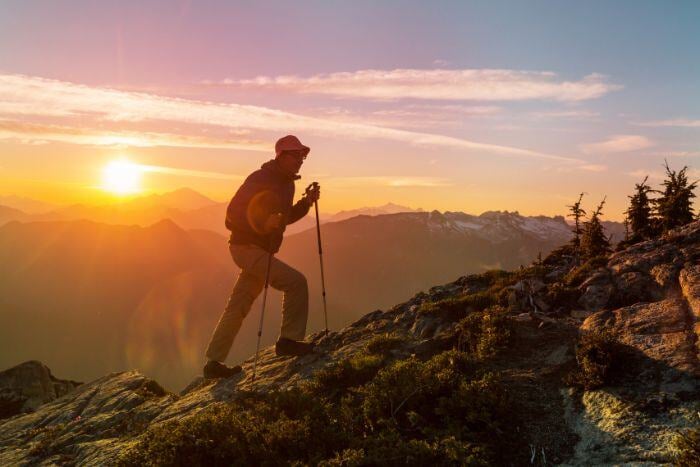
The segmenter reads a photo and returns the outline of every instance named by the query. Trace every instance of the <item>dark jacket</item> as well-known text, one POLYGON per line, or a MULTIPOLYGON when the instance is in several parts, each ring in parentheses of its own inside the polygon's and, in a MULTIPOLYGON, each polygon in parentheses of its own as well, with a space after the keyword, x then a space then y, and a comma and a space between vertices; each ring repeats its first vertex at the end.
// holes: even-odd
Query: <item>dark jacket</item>
POLYGON ((260 169, 250 174, 239 188, 228 205, 226 219, 226 227, 232 232, 228 243, 235 244, 255 244, 270 252, 275 253, 279 250, 286 225, 296 222, 308 213, 310 205, 305 199, 300 199, 296 204, 292 205, 295 189, 294 181, 302 177, 297 175, 292 176, 282 170, 278 165, 277 161, 273 159, 263 164, 260 169), (282 213, 283 217, 282 228, 270 234, 265 234, 263 225, 270 214, 282 213))

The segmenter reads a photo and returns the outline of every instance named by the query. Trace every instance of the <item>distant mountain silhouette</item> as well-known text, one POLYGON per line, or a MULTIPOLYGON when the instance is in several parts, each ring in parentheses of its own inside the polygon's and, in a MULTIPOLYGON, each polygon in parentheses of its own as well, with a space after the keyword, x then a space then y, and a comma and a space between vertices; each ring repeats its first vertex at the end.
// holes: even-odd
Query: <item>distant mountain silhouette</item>
POLYGON ((0 225, 10 221, 17 220, 25 220, 28 216, 26 213, 18 209, 2 205, 0 205, 0 225))
POLYGON ((135 366, 164 378, 164 384, 177 384, 201 364, 203 348, 232 285, 234 270, 225 250, 215 254, 208 246, 212 233, 186 232, 168 219, 148 227, 108 225, 87 221, 26 223, 13 222, 0 227, 0 350, 0 367, 9 361, 39 359, 46 362, 75 379, 83 379, 108 371, 135 366))
MULTIPOLYGON (((332 312, 329 318, 332 327, 341 326, 373 309, 387 307, 436 282, 446 281, 462 273, 473 273, 495 268, 508 269, 530 263, 540 252, 544 255, 569 240, 572 235, 562 216, 551 218, 545 216, 527 217, 514 213, 492 211, 476 216, 460 213, 441 213, 434 211, 371 216, 358 216, 340 222, 324 224, 322 234, 329 308, 332 312)), ((286 237, 278 257, 299 268, 309 280, 313 308, 310 317, 313 328, 320 328, 322 319, 319 264, 315 229, 286 237)))
POLYGON ((48 212, 56 209, 58 205, 25 197, 13 195, 0 195, 0 205, 17 209, 28 214, 36 214, 48 212))
MULTIPOLYGON (((10 223, 0 227, 0 368, 24 360, 41 360, 67 377, 82 381, 108 371, 136 367, 174 388, 200 370, 205 345, 231 291, 237 272, 229 256, 226 237, 204 229, 185 230, 169 219, 146 227, 108 225, 85 220, 65 222, 10 223)), ((561 219, 524 217, 511 213, 485 213, 480 216, 436 212, 362 216, 323 225, 323 237, 331 327, 340 328, 370 310, 389 306, 434 283, 467 272, 525 264, 567 240, 569 232, 561 219)), ((279 257, 308 275, 311 297, 309 331, 322 328, 319 268, 315 229, 288 236, 279 257)), ((236 362, 250 354, 255 344, 257 319, 248 318, 233 348, 228 361, 236 362)), ((271 290, 263 340, 267 345, 276 339, 280 321, 280 294, 271 290)), ((260 304, 259 299, 250 312, 257 316, 260 304)))

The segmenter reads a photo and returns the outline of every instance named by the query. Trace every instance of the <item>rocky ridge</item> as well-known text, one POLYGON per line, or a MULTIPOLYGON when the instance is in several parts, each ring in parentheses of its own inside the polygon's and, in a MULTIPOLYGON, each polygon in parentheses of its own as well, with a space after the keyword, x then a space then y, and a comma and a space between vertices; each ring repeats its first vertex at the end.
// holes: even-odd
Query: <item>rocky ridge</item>
POLYGON ((244 374, 226 380, 209 381, 198 378, 178 395, 163 390, 156 382, 135 371, 107 375, 37 407, 35 411, 0 421, 0 464, 110 464, 118 454, 134 446, 150 427, 191 417, 212 404, 229 401, 245 390, 266 391, 293 387, 333 363, 358 353, 377 335, 400 336, 402 344, 391 351, 394 359, 423 359, 451 348, 461 348, 464 333, 458 320, 488 305, 501 306, 513 328, 508 347, 484 365, 500 375, 514 397, 514 416, 530 450, 522 453, 523 463, 574 465, 660 465, 670 462, 674 453, 671 442, 681 429, 697 427, 700 408, 700 363, 698 359, 700 324, 700 220, 657 239, 639 243, 604 258, 598 258, 574 269, 566 247, 555 251, 541 263, 512 273, 471 275, 421 293, 391 309, 373 311, 341 331, 310 336, 321 352, 301 358, 279 358, 270 347, 261 353, 256 382, 252 381, 252 358, 243 363, 244 374), (602 332, 612 336, 625 352, 622 368, 601 387, 586 390, 563 383, 577 365, 577 335, 602 332))

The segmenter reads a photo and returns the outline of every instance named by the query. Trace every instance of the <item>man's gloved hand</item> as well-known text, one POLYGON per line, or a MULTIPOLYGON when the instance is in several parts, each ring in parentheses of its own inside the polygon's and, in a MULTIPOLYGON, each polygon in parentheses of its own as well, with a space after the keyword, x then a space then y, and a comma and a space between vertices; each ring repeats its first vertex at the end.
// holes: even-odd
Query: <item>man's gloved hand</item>
POLYGON ((304 197, 310 206, 320 198, 320 186, 317 182, 313 182, 305 189, 304 197))
POLYGON ((264 228, 266 233, 271 233, 282 228, 283 224, 283 217, 282 213, 277 213, 269 216, 265 222, 264 228))

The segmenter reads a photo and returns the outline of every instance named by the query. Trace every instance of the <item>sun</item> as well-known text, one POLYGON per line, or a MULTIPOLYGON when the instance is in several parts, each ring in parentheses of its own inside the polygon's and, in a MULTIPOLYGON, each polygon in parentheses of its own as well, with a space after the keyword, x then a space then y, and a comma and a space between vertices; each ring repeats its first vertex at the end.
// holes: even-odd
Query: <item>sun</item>
POLYGON ((140 165, 136 164, 125 159, 120 159, 109 162, 104 168, 102 174, 102 189, 118 195, 125 195, 137 193, 141 191, 141 179, 143 171, 140 165))

